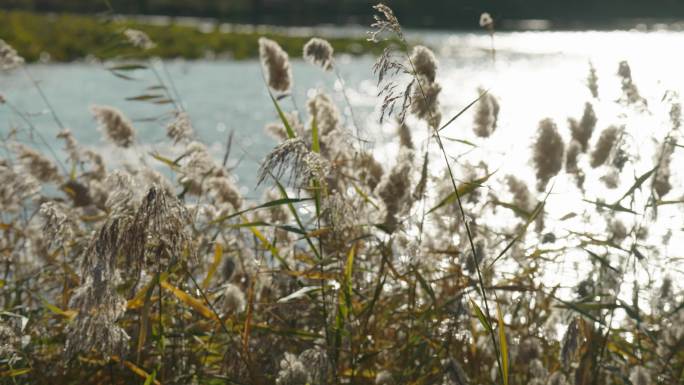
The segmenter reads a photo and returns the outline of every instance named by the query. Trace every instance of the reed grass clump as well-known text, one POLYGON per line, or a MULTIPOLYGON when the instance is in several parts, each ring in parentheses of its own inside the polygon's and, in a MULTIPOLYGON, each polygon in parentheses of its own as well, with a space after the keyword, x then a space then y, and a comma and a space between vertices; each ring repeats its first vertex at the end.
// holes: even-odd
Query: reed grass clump
MULTIPOLYGON (((596 122, 615 118, 598 114, 605 101, 594 98, 563 134, 551 119, 541 119, 531 147, 524 154, 532 163, 530 169, 499 172, 488 158, 455 157, 444 133, 460 113, 442 125, 436 56, 426 47, 410 47, 391 8, 379 4, 371 38, 378 40, 391 34, 400 44, 384 52, 377 65, 380 115, 396 114, 388 144, 397 151, 384 155, 352 135, 353 119, 339 112, 346 107, 322 89, 309 93, 305 111, 290 111, 282 101, 296 93, 287 57, 272 40, 261 40, 266 89, 276 94, 264 110, 279 120, 266 128, 277 142, 261 163, 258 180, 264 191, 244 193, 231 168, 232 154, 219 159, 201 142, 180 102, 159 117, 159 131, 167 134, 169 146, 148 154, 123 113, 110 107, 92 107, 105 139, 142 159, 134 165, 109 165, 96 149, 78 143, 69 129, 59 128, 60 153, 35 144, 30 116, 6 137, 0 166, 0 382, 43 384, 269 384, 326 385, 353 384, 515 384, 566 385, 680 383, 684 364, 684 298, 677 247, 676 215, 660 214, 681 204, 678 133, 681 110, 675 96, 650 104, 669 131, 646 156, 630 145, 628 118, 624 127, 611 126, 592 140, 596 122), (615 187, 608 194, 602 183, 615 187)), ((486 151, 507 103, 480 89, 467 138, 457 143, 486 151)), ((333 52, 318 40, 303 49, 311 61, 324 69, 333 52)), ((648 113, 620 100, 616 102, 626 116, 648 113)), ((20 114, 9 94, 0 111, 20 114)), ((623 67, 621 79, 632 78, 623 67)))

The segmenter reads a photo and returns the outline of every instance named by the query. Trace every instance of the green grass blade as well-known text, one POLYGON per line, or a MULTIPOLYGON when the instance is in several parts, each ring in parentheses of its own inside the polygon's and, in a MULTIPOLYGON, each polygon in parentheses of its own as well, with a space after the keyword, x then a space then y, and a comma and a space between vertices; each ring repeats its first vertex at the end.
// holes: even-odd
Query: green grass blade
POLYGON ((282 110, 279 105, 277 101, 273 95, 269 89, 269 95, 273 103, 282 122, 286 130, 289 139, 295 138, 296 136, 290 124, 282 110))

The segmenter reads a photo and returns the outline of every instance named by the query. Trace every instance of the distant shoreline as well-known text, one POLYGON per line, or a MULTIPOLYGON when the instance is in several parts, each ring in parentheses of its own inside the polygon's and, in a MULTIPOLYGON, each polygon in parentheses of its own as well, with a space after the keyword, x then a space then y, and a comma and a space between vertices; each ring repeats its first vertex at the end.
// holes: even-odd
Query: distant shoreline
MULTIPOLYGON (((124 60, 141 58, 141 52, 127 44, 120 33, 127 28, 140 29, 148 34, 158 46, 144 54, 167 59, 226 59, 239 60, 252 59, 258 56, 258 37, 265 36, 274 39, 294 58, 301 56, 302 45, 313 35, 328 39, 338 54, 362 55, 367 54, 379 54, 383 47, 367 41, 364 26, 345 26, 321 25, 312 27, 274 26, 226 23, 213 18, 142 15, 98 15, 37 13, 22 11, 0 11, 0 37, 15 47, 27 62, 49 61, 54 62, 70 62, 96 60, 124 60)), ((684 23, 673 20, 637 19, 625 19, 606 24, 599 28, 590 23, 580 25, 567 21, 531 20, 503 20, 497 28, 498 32, 531 31, 570 31, 593 30, 684 31, 684 23)), ((429 31, 442 33, 459 32, 471 32, 482 33, 481 29, 468 29, 450 30, 437 28, 429 31)), ((426 29, 408 29, 407 36, 418 33, 426 29)))
POLYGON ((342 36, 326 32, 326 28, 305 29, 307 33, 297 33, 301 29, 208 23, 200 19, 129 16, 116 15, 103 17, 71 14, 41 14, 19 11, 0 11, 0 38, 12 45, 27 62, 49 61, 60 62, 69 62, 92 58, 100 60, 119 60, 138 59, 144 56, 167 58, 201 59, 208 58, 229 58, 237 61, 258 57, 258 37, 265 36, 275 40, 294 58, 301 56, 303 46, 310 37, 317 35, 328 39, 337 53, 359 55, 382 52, 383 46, 367 41, 364 34, 357 36, 342 36), (127 43, 121 32, 128 28, 139 29, 148 34, 157 46, 144 53, 127 43))

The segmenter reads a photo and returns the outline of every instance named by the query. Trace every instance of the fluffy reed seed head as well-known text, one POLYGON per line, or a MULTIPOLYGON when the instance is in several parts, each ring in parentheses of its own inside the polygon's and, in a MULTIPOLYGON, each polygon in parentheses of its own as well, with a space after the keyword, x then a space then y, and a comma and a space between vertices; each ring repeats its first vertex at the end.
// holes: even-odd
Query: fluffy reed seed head
POLYGON ((419 75, 413 84, 410 111, 419 118, 427 122, 430 127, 434 128, 438 128, 442 118, 439 106, 438 96, 441 91, 441 86, 435 82, 430 82, 428 78, 422 75, 419 75))
POLYGON ((480 27, 484 28, 491 32, 493 29, 494 25, 494 21, 490 14, 486 12, 485 12, 480 15, 479 23, 480 27))
POLYGON ((395 383, 392 376, 390 372, 386 370, 382 370, 376 373, 375 384, 378 385, 394 385, 395 383))
POLYGON ((12 327, 9 323, 3 322, 0 318, 0 359, 10 358, 19 351, 21 344, 21 339, 14 327, 12 327))
POLYGON ((582 145, 578 141, 573 139, 568 145, 567 150, 566 156, 565 169, 567 173, 575 174, 579 171, 578 162, 578 157, 582 150, 582 145))
POLYGON ((404 147, 410 149, 414 149, 414 145, 409 127, 405 122, 399 122, 398 129, 398 134, 401 147, 404 147))
POLYGON ((382 165, 375 159, 371 153, 367 152, 362 152, 356 159, 355 166, 357 176, 362 181, 372 190, 374 190, 380 181, 384 173, 382 165))
POLYGON ((139 30, 133 29, 126 29, 123 33, 129 43, 136 47, 145 50, 153 49, 156 45, 149 37, 145 32, 139 30))
POLYGON ((235 314, 243 312, 246 306, 246 302, 244 294, 240 288, 234 284, 228 283, 222 291, 221 303, 221 307, 225 314, 235 314))
MULTIPOLYGON (((483 138, 491 136, 497 128, 498 116, 500 107, 498 102, 494 96, 488 93, 481 98, 477 104, 474 120, 474 125, 473 130, 476 135, 483 138)), ((481 95, 486 91, 483 89, 478 87, 478 93, 481 95)))
POLYGON ((630 371, 629 380, 634 385, 651 385, 651 377, 647 370, 642 366, 638 365, 633 367, 630 371))
POLYGON ((435 55, 430 49, 424 46, 419 45, 414 47, 410 56, 411 62, 415 71, 415 75, 423 76, 427 78, 430 82, 434 82, 436 78, 437 62, 435 55))
POLYGON ((413 167, 413 151, 405 148, 401 148, 397 158, 397 162, 391 171, 385 175, 376 188, 376 193, 384 203, 386 211, 385 216, 385 226, 391 233, 397 228, 398 224, 397 216, 402 213, 409 200, 411 192, 411 182, 409 177, 413 167))
POLYGON ((95 264, 84 269, 85 280, 80 287, 75 290, 70 302, 70 307, 78 310, 78 314, 72 324, 67 328, 67 339, 65 349, 66 356, 72 358, 79 352, 90 353, 94 352, 101 356, 108 357, 115 354, 122 356, 126 353, 129 337, 124 330, 115 323, 126 311, 126 301, 116 290, 114 283, 117 279, 110 276, 117 275, 110 264, 102 258, 97 258, 95 264))
POLYGON ((44 220, 43 229, 52 247, 56 248, 60 248, 65 245, 74 238, 74 234, 78 227, 75 218, 69 213, 64 205, 60 203, 50 201, 42 204, 40 208, 40 213, 44 220))
POLYGON ((509 190, 513 195, 513 203, 518 207, 529 213, 533 211, 535 207, 535 200, 532 195, 527 185, 523 180, 519 179, 512 175, 507 175, 506 180, 509 190))
MULTIPOLYGON (((673 130, 678 130, 681 126, 681 122, 682 112, 681 105, 678 101, 674 103, 673 102, 670 111, 670 119, 672 126, 673 130)), ((0 94, 0 98, 1 100, 1 96, 0 94)))
POLYGON ((382 40, 381 36, 385 33, 394 34, 402 41, 404 38, 400 23, 394 14, 391 8, 382 3, 380 3, 372 7, 380 14, 374 14, 374 21, 371 25, 372 31, 368 31, 368 40, 374 42, 378 42, 382 40))
POLYGON ((589 73, 587 79, 587 86, 590 91, 591 95, 595 98, 598 98, 598 78, 596 74, 596 70, 591 62, 589 64, 590 68, 589 69, 589 73))
MULTIPOLYGON (((288 139, 287 131, 283 123, 280 119, 276 121, 268 124, 265 127, 266 132, 276 139, 276 140, 283 141, 288 139)), ((283 112, 285 117, 293 131, 298 134, 304 132, 304 125, 300 122, 298 114, 295 112, 283 112)))
POLYGON ((545 119, 540 122, 536 141, 533 148, 533 160, 536 171, 537 183, 537 190, 541 192, 545 189, 550 179, 557 174, 561 170, 563 165, 564 145, 562 138, 558 132, 556 124, 550 119, 545 119))
POLYGON ((65 141, 65 150, 68 155, 70 160, 74 163, 80 162, 81 158, 81 152, 78 143, 74 137, 70 129, 66 128, 57 133, 57 138, 61 139, 65 141))
POLYGON ((283 50, 279 44, 272 40, 262 37, 258 40, 259 46, 259 52, 261 63, 265 70, 268 87, 277 92, 286 93, 290 91, 292 84, 292 73, 288 54, 283 50))
POLYGON ((322 92, 318 92, 316 95, 308 100, 307 105, 308 113, 312 120, 315 118, 319 133, 319 136, 324 136, 336 130, 341 127, 341 117, 339 111, 336 106, 328 95, 322 92))
POLYGON ((258 175, 258 184, 262 183, 270 174, 276 179, 280 179, 284 174, 289 173, 289 183, 296 185, 300 185, 306 182, 312 178, 316 178, 322 183, 330 165, 319 154, 311 152, 304 141, 300 138, 293 138, 285 141, 276 147, 267 155, 259 169, 258 175))
POLYGON ((17 51, 11 46, 4 41, 5 40, 0 39, 0 70, 7 71, 14 69, 24 64, 24 58, 18 55, 17 51))
POLYGON ((608 159, 613 149, 617 143, 620 132, 619 128, 615 126, 610 126, 602 131, 591 155, 590 164, 592 168, 596 168, 604 164, 608 159))
POLYGON ((28 172, 33 176, 40 181, 45 183, 52 182, 60 182, 62 178, 59 173, 57 166, 48 158, 39 152, 29 147, 19 144, 16 147, 18 159, 28 172))
POLYGON ((138 272, 147 267, 167 269, 179 262, 189 260, 196 261, 196 253, 191 232, 189 228, 192 224, 192 219, 183 203, 178 198, 159 186, 153 186, 148 189, 146 194, 137 208, 129 228, 123 234, 121 253, 127 256, 127 265, 133 267, 138 272))
POLYGON ((219 204, 230 204, 234 210, 239 210, 242 205, 242 197, 234 183, 227 176, 217 176, 208 178, 206 182, 208 191, 210 196, 213 197, 214 201, 219 204))
POLYGON ((328 41, 324 39, 313 37, 303 46, 303 58, 310 63, 318 66, 327 71, 333 70, 333 57, 334 49, 328 41))
POLYGON ((102 129, 108 139, 116 145, 125 148, 129 147, 133 144, 135 137, 135 130, 133 127, 131 122, 125 117, 121 111, 113 107, 107 106, 101 106, 95 105, 91 107, 91 112, 96 120, 100 123, 102 129))
POLYGON ((325 385, 329 384, 329 376, 332 372, 332 368, 327 354, 325 350, 317 346, 303 351, 299 356, 299 360, 307 363, 311 381, 310 385, 325 385))
POLYGON ((276 381, 276 385, 306 385, 310 383, 310 376, 304 364, 300 361, 296 355, 286 352, 280 363, 280 369, 276 381))
POLYGON ((174 119, 167 125, 166 129, 167 137, 173 140, 174 144, 181 142, 187 142, 191 141, 194 135, 194 131, 191 120, 186 112, 182 111, 176 111, 174 115, 174 119))
POLYGON ((0 210, 12 213, 20 211, 23 206, 23 201, 27 199, 35 197, 41 189, 40 182, 30 174, 27 175, 6 164, 2 164, 0 160, 0 187, 0 210))
POLYGON ((592 105, 587 102, 584 109, 583 115, 579 123, 574 119, 568 119, 570 127, 572 139, 578 141, 581 145, 582 152, 586 152, 588 148, 590 139, 596 126, 597 118, 592 105))
POLYGON ((653 188, 659 198, 663 197, 671 191, 672 187, 670 180, 671 170, 671 161, 674 150, 674 145, 670 143, 665 143, 662 147, 657 156, 656 162, 659 164, 652 182, 653 188))

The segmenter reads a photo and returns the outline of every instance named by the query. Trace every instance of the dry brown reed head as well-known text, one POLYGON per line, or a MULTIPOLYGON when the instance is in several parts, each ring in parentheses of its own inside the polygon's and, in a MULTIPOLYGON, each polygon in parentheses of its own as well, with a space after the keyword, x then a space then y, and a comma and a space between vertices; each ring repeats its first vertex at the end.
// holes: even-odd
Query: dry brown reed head
POLYGON ((386 370, 382 370, 378 372, 377 372, 375 380, 375 385, 393 385, 396 383, 395 382, 390 372, 386 370))
POLYGON ((300 138, 293 138, 285 141, 276 147, 267 155, 259 169, 258 178, 258 184, 262 183, 269 175, 278 180, 287 173, 289 177, 288 183, 296 186, 301 187, 312 178, 316 179, 320 182, 324 182, 325 177, 329 168, 328 162, 318 154, 310 151, 306 143, 300 138))
POLYGON ((405 122, 398 122, 398 134, 401 148, 404 147, 410 149, 414 149, 414 145, 409 127, 405 122))
POLYGON ((555 371, 557 372, 552 373, 549 377, 546 384, 549 385, 570 385, 565 375, 560 371, 555 371))
POLYGON ((62 178, 56 165, 49 159, 39 152, 29 147, 17 143, 16 150, 18 159, 26 170, 37 179, 42 182, 55 182, 59 183, 62 179, 62 178))
POLYGON ((133 144, 135 137, 135 131, 130 121, 124 116, 122 112, 115 108, 107 106, 99 106, 95 105, 91 107, 91 111, 96 120, 99 122, 107 138, 116 145, 125 148, 129 147, 133 144))
POLYGON ((10 213, 14 213, 20 211, 23 206, 24 200, 35 197, 41 189, 39 181, 30 174, 26 174, 7 164, 2 164, 0 159, 0 186, 0 209, 5 212, 10 213))
POLYGON ((494 28, 494 21, 490 14, 486 12, 485 12, 480 15, 479 23, 480 27, 487 29, 488 32, 492 33, 494 28))
POLYGON ((578 159, 579 155, 582 151, 582 145, 578 141, 573 139, 568 145, 567 149, 566 158, 565 169, 567 173, 574 174, 579 171, 578 164, 578 159))
POLYGON ((508 175, 506 178, 506 182, 508 186, 509 191, 513 194, 513 202, 515 205, 530 214, 534 209, 536 204, 534 199, 527 185, 524 181, 519 179, 512 175, 508 175))
POLYGON ((613 149, 617 143, 620 133, 620 129, 615 126, 611 126, 603 130, 597 142, 591 155, 590 164, 592 168, 596 168, 604 164, 610 156, 613 149))
POLYGON ((242 205, 242 197, 238 190, 238 189, 230 178, 226 176, 213 176, 206 179, 207 191, 217 204, 221 205, 230 204, 234 210, 238 210, 242 205))
POLYGON ((400 42, 400 49, 393 45, 386 46, 373 67, 373 72, 378 78, 378 85, 379 89, 378 96, 382 96, 380 122, 382 123, 385 117, 392 116, 398 107, 397 116, 402 123, 406 113, 411 103, 411 92, 414 79, 403 87, 396 79, 397 75, 401 73, 415 76, 416 72, 412 70, 410 65, 405 64, 405 50, 407 46, 399 23, 390 8, 383 4, 379 4, 373 7, 381 15, 374 15, 375 22, 371 24, 371 29, 368 40, 376 43, 387 38, 387 36, 395 38, 400 42))
POLYGON ((21 347, 21 337, 14 326, 9 323, 4 321, 0 318, 0 358, 5 359, 10 359, 10 363, 12 361, 11 358, 20 351, 21 347))
POLYGON ((126 310, 126 300, 116 291, 116 285, 121 281, 115 265, 120 240, 118 224, 120 223, 118 219, 114 219, 92 235, 89 247, 84 252, 83 275, 81 285, 75 290, 70 302, 70 307, 77 310, 78 314, 71 324, 66 328, 67 338, 65 346, 65 356, 70 359, 75 357, 77 353, 82 352, 89 354, 94 353, 101 357, 109 357, 113 355, 125 356, 127 348, 129 337, 123 329, 117 325, 116 321, 124 315, 126 310))
POLYGON ((308 371, 305 366, 296 355, 286 352, 280 363, 280 369, 276 381, 276 385, 305 385, 310 383, 311 381, 308 371))
POLYGON ((424 46, 418 45, 413 48, 410 58, 411 63, 416 75, 421 75, 427 78, 428 82, 433 82, 436 80, 437 62, 435 55, 430 49, 424 46))
POLYGON ((670 113, 670 120, 672 125, 672 129, 677 130, 681 127, 681 118, 682 114, 681 105, 679 102, 673 102, 671 106, 670 113))
POLYGON ((587 86, 590 91, 591 95, 595 98, 598 98, 598 78, 596 74, 596 70, 591 62, 589 64, 590 68, 589 69, 589 73, 587 79, 587 86))
POLYGON ((411 98, 410 111, 417 117, 427 122, 430 127, 435 129, 438 128, 442 117, 439 108, 438 96, 441 91, 441 86, 435 82, 430 82, 428 78, 422 75, 419 75, 413 85, 413 89, 411 98))
POLYGON ((292 85, 292 73, 289 61, 289 56, 275 41, 262 37, 259 40, 259 52, 261 63, 264 69, 268 86, 274 91, 282 93, 288 93, 292 85))
POLYGON ((312 38, 303 46, 303 58, 307 61, 324 69, 325 71, 329 71, 333 69, 333 48, 328 41, 320 38, 312 38))
POLYGON ((573 118, 568 119, 572 138, 581 144, 581 148, 582 152, 586 152, 588 150, 589 142, 597 122, 597 118, 591 104, 587 102, 584 109, 583 115, 579 123, 573 118))
POLYGON ((397 162, 390 172, 386 174, 377 186, 375 190, 376 194, 380 197, 385 206, 385 221, 384 226, 390 233, 397 229, 399 223, 398 222, 397 216, 402 214, 408 203, 411 195, 411 182, 410 177, 413 166, 413 151, 405 148, 401 148, 397 158, 397 162))
POLYGON ((385 4, 380 3, 372 7, 380 14, 374 14, 374 21, 371 25, 372 31, 368 32, 369 36, 368 40, 374 42, 378 42, 382 40, 382 35, 385 33, 393 34, 401 40, 403 40, 403 33, 399 22, 390 7, 386 6, 385 4))
POLYGON ((74 137, 70 129, 66 128, 57 133, 57 138, 64 140, 65 144, 65 152, 69 155, 69 160, 73 163, 79 163, 81 160, 81 152, 78 143, 74 137))
POLYGON ((541 192, 545 189, 550 179, 557 174, 561 170, 563 165, 564 145, 562 138, 558 132, 556 124, 550 119, 545 119, 540 122, 536 141, 533 148, 533 160, 536 171, 537 183, 537 190, 541 192))
POLYGON ((311 121, 309 127, 313 123, 313 119, 315 118, 319 133, 319 136, 325 136, 341 127, 341 117, 338 109, 329 96, 322 92, 318 92, 315 96, 309 99, 307 103, 307 108, 311 121))
POLYGON ((466 385, 470 384, 470 381, 462 366, 454 358, 449 358, 444 361, 443 364, 445 371, 449 381, 448 384, 461 385, 466 385))
POLYGON ((133 29, 126 29, 123 33, 129 43, 136 47, 145 50, 153 49, 156 45, 149 37, 146 33, 139 30, 133 29))
POLYGON ((473 130, 476 135, 483 138, 491 136, 497 128, 498 116, 500 107, 498 102, 494 96, 489 93, 484 94, 486 91, 482 88, 478 88, 478 94, 483 95, 477 104, 475 113, 473 130))
POLYGON ((0 70, 6 71, 14 69, 24 64, 24 59, 18 55, 17 51, 11 46, 4 41, 5 40, 0 39, 0 70))
POLYGON ((66 206, 60 203, 50 201, 42 204, 40 208, 40 213, 44 221, 43 230, 51 247, 59 249, 66 245, 73 240, 78 229, 77 220, 68 210, 66 206))
POLYGON ((672 187, 670 180, 671 169, 670 171, 672 155, 674 152, 674 145, 668 142, 663 144, 657 156, 656 163, 658 164, 658 168, 656 169, 652 184, 654 190, 658 198, 662 198, 671 191, 672 187))
POLYGON ((181 142, 187 143, 191 141, 194 135, 194 131, 191 120, 186 112, 182 111, 176 111, 174 114, 174 119, 168 124, 166 129, 167 137, 173 140, 174 144, 181 142))
POLYGON ((623 95, 622 97, 622 101, 628 104, 634 104, 638 107, 644 109, 647 105, 647 100, 642 97, 639 93, 638 89, 634 83, 632 78, 631 69, 627 61, 621 61, 619 64, 618 75, 621 79, 623 95))
POLYGON ((638 365, 631 368, 629 378, 631 384, 636 385, 648 385, 652 384, 651 377, 648 371, 642 366, 638 365))
POLYGON ((130 226, 122 236, 122 253, 127 259, 127 266, 133 266, 137 272, 144 268, 155 270, 166 270, 177 263, 188 260, 196 262, 196 252, 189 227, 192 223, 192 218, 187 211, 184 204, 177 198, 158 186, 152 186, 148 190, 132 219, 130 226))
MULTIPOLYGON (((266 132, 276 139, 276 140, 283 141, 288 139, 288 135, 285 127, 280 119, 276 121, 268 124, 265 127, 266 132)), ((295 133, 299 134, 304 132, 304 125, 300 122, 299 115, 295 112, 283 112, 285 118, 295 133)))
POLYGON ((357 170, 356 174, 359 179, 368 186, 370 190, 374 190, 382 178, 384 171, 382 165, 375 159, 371 153, 367 152, 362 152, 355 160, 355 169, 357 170))
POLYGON ((244 294, 240 288, 234 284, 228 283, 222 291, 222 295, 220 303, 220 306, 224 313, 225 314, 235 314, 240 313, 245 310, 246 303, 245 299, 244 294))

